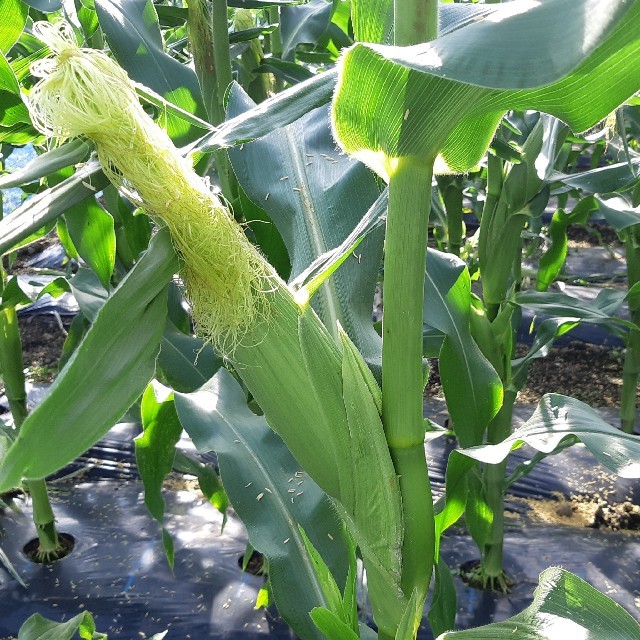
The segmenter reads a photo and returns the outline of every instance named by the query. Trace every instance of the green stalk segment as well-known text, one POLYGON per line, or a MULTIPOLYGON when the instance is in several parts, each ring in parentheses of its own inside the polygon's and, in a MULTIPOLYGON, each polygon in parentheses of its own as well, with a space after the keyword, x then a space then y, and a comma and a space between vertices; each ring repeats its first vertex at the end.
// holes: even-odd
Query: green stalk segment
POLYGON ((402 588, 408 598, 416 587, 420 595, 426 596, 431 577, 435 539, 432 501, 424 449, 423 405, 422 326, 427 237, 431 197, 432 162, 420 162, 414 158, 400 158, 390 180, 384 267, 384 283, 382 415, 386 438, 400 483, 404 520, 403 565, 402 588))
POLYGON ((394 45, 399 46, 406 46, 418 44, 436 39, 438 35, 438 0, 394 0, 394 45))
MULTIPOLYGON (((25 380, 23 369, 22 348, 16 310, 14 306, 8 306, 0 310, 0 370, 2 371, 6 394, 14 421, 16 432, 18 432, 28 414, 26 401, 25 380)), ((27 485, 32 500, 33 518, 39 541, 39 545, 35 557, 37 561, 44 562, 54 561, 65 555, 63 548, 60 543, 55 525, 55 519, 50 502, 45 481, 39 479, 30 481, 27 485)))
MULTIPOLYGON (((195 69, 197 74, 210 124, 218 125, 225 121, 224 95, 232 80, 231 60, 229 54, 229 45, 227 19, 228 12, 226 0, 213 0, 210 10, 206 0, 191 0, 188 9, 188 22, 195 69)), ((223 194, 230 201, 234 199, 237 191, 237 185, 225 150, 215 151, 214 156, 223 194)))
MULTIPOLYGON (((626 433, 633 433, 637 415, 637 396, 638 382, 640 378, 640 331, 631 328, 628 336, 623 368, 623 382, 621 394, 621 404, 620 408, 621 428, 626 433)), ((625 242, 628 288, 631 289, 640 279, 640 224, 627 229, 625 242)), ((630 302, 631 319, 635 324, 640 324, 640 302, 630 302)))
MULTIPOLYGON (((493 590, 507 592, 510 582, 503 569, 504 519, 504 501, 506 466, 506 460, 501 463, 485 465, 483 475, 487 503, 493 515, 492 525, 490 529, 489 538, 482 549, 481 572, 481 577, 484 587, 493 590)), ((493 444, 501 442, 511 434, 512 416, 516 393, 509 390, 505 390, 504 402, 499 412, 490 424, 488 430, 488 443, 493 444)))

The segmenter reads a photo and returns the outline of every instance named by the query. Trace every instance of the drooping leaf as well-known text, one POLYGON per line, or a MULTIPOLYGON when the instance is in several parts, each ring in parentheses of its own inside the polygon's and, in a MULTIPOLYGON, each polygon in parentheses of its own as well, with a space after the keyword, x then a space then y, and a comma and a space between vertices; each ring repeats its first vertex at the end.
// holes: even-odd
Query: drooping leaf
POLYGON ((562 640, 568 638, 634 640, 640 639, 640 626, 622 607, 580 578, 560 568, 550 568, 541 573, 539 585, 535 590, 533 603, 521 613, 507 620, 468 630, 447 632, 438 636, 438 640, 508 640, 516 637, 528 640, 562 640))
POLYGON ((248 111, 227 121, 214 132, 206 135, 195 143, 191 149, 197 151, 209 152, 247 142, 266 135, 276 129, 287 125, 299 119, 313 109, 328 103, 333 94, 338 73, 334 70, 315 75, 308 80, 295 85, 287 90, 279 93, 248 111))
POLYGON ((145 489, 145 503, 151 515, 162 527, 164 549, 169 564, 173 569, 174 559, 174 545, 170 534, 164 527, 165 504, 162 494, 163 482, 172 469, 175 456, 175 446, 180 439, 182 428, 176 412, 172 391, 153 380, 142 396, 141 411, 143 433, 135 438, 136 461, 145 489))
POLYGON ((640 223, 640 207, 633 207, 624 196, 614 196, 606 198, 596 196, 599 206, 599 210, 603 215, 607 221, 615 230, 619 232, 640 223))
POLYGON ((598 0, 549 0, 543 3, 513 2, 492 5, 491 10, 481 18, 434 41, 411 47, 389 47, 372 44, 356 44, 344 55, 332 116, 336 135, 345 150, 366 162, 385 178, 397 156, 429 157, 440 150, 443 169, 463 172, 475 166, 486 151, 500 118, 509 109, 535 109, 557 116, 575 130, 584 130, 606 116, 640 87, 640 70, 635 63, 640 49, 637 33, 640 26, 640 5, 619 0, 604 4, 598 0))
POLYGON ((91 149, 91 145, 85 141, 76 139, 43 153, 27 163, 26 165, 0 177, 0 188, 3 189, 17 186, 28 183, 49 175, 59 170, 81 162, 86 159, 91 149))
POLYGON ((56 622, 45 618, 41 615, 37 613, 29 617, 21 627, 18 634, 18 640, 35 640, 41 638, 45 638, 48 640, 70 640, 74 637, 76 633, 84 640, 99 640, 108 638, 105 634, 96 632, 95 625, 93 618, 89 612, 84 612, 77 615, 65 622, 56 622))
POLYGON ((176 407, 181 421, 200 452, 216 451, 225 488, 236 511, 247 527, 252 545, 269 559, 269 570, 273 593, 279 611, 297 633, 306 637, 321 638, 308 613, 317 606, 325 606, 326 601, 298 526, 303 527, 339 582, 344 582, 347 560, 345 543, 342 537, 341 526, 326 496, 301 468, 278 437, 268 426, 264 417, 253 414, 247 406, 242 390, 229 373, 222 368, 203 388, 191 394, 175 394, 176 407))
POLYGON ((446 336, 440 352, 440 374, 449 411, 456 430, 456 435, 463 446, 470 446, 480 441, 487 426, 502 405, 502 385, 497 373, 479 349, 470 332, 471 295, 470 278, 464 262, 450 254, 428 250, 425 284, 424 319, 425 323, 439 330, 446 336))
POLYGON ((591 407, 575 399, 557 394, 546 394, 540 401, 532 417, 499 444, 483 445, 460 450, 460 453, 486 463, 497 464, 506 458, 511 450, 525 443, 542 452, 547 453, 551 452, 566 438, 573 438, 583 443, 593 454, 600 463, 618 475, 625 478, 640 478, 640 443, 636 437, 625 433, 613 427, 602 419, 591 407))
POLYGON ((155 237, 148 250, 99 311, 91 328, 53 384, 47 397, 26 419, 16 440, 10 448, 0 470, 0 491, 17 486, 22 478, 42 478, 59 469, 79 455, 102 437, 136 400, 152 376, 166 318, 166 286, 179 267, 167 232, 161 231, 155 237))

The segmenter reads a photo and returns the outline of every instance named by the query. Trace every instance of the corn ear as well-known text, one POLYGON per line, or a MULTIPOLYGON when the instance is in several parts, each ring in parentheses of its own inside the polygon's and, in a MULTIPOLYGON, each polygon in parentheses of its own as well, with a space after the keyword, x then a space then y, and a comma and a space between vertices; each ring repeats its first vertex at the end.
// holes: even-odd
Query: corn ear
POLYGON ((102 52, 78 49, 69 26, 38 23, 34 30, 55 52, 55 57, 39 64, 34 71, 44 77, 32 91, 29 104, 34 123, 44 133, 63 138, 83 136, 94 140, 105 174, 145 210, 168 227, 176 249, 185 263, 181 272, 198 332, 226 355, 260 405, 271 428, 279 434, 302 467, 333 499, 361 550, 368 571, 374 615, 379 626, 393 636, 407 604, 400 588, 402 531, 403 527, 400 494, 380 417, 380 391, 357 350, 344 333, 340 349, 308 304, 298 304, 287 286, 248 240, 230 213, 175 148, 166 134, 146 116, 125 73, 102 52))

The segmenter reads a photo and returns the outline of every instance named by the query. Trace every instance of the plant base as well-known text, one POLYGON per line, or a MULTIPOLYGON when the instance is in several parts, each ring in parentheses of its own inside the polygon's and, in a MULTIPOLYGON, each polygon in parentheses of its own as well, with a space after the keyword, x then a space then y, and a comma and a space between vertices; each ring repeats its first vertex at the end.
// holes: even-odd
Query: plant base
POLYGON ((491 591, 505 594, 510 592, 515 583, 503 570, 497 575, 488 575, 484 572, 480 560, 474 560, 463 563, 460 568, 460 577, 465 584, 474 588, 486 591, 491 591))
POLYGON ((71 553, 75 545, 75 538, 69 534, 59 532, 58 537, 59 544, 55 549, 49 550, 45 550, 41 549, 39 539, 35 538, 29 541, 23 548, 23 552, 31 562, 42 564, 50 564, 62 559, 71 553))

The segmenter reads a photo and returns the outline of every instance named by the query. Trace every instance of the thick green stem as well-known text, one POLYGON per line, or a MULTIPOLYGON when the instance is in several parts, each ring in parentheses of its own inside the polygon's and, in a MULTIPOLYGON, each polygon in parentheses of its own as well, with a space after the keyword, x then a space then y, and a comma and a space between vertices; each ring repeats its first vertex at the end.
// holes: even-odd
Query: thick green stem
MULTIPOLYGON (((621 394, 620 409, 621 429, 627 433, 633 433, 637 415, 637 389, 640 376, 640 331, 632 329, 628 336, 623 368, 623 382, 621 394)), ((625 241, 627 268, 627 285, 630 290, 640 279, 640 225, 636 225, 627 231, 625 241)), ((640 304, 631 303, 631 318, 634 323, 640 324, 640 304)))
MULTIPOLYGON (((18 432, 27 416, 27 409, 25 385, 25 379, 23 371, 22 348, 16 311, 15 307, 9 306, 0 311, 0 369, 3 374, 6 395, 13 418, 16 431, 18 432)), ((28 481, 27 487, 31 495, 33 508, 33 518, 39 541, 39 552, 43 552, 47 558, 54 559, 56 554, 60 551, 59 541, 55 525, 55 518, 50 504, 45 481, 39 479, 28 481)))
POLYGON ((421 595, 426 595, 431 577, 435 539, 432 500, 424 449, 423 405, 422 325, 427 237, 431 195, 432 163, 419 161, 414 158, 401 158, 390 179, 384 267, 384 307, 382 365, 383 423, 393 462, 400 481, 405 529, 403 545, 403 565, 402 586, 408 598, 416 587, 421 595))
POLYGON ((459 257, 462 245, 463 227, 463 190, 462 179, 458 176, 453 176, 446 175, 436 177, 447 215, 448 252, 459 257))
POLYGON ((39 542, 39 546, 37 556, 44 560, 51 561, 59 559, 62 549, 57 532, 55 524, 55 517, 50 502, 46 484, 44 479, 38 479, 36 480, 29 480, 26 484, 28 490, 31 496, 33 509, 33 520, 36 527, 39 542))
MULTIPOLYGON (((504 512, 504 501, 506 466, 506 460, 499 464, 486 464, 483 470, 483 482, 485 489, 487 503, 493 514, 493 521, 489 537, 482 550, 482 577, 486 585, 494 589, 506 589, 508 583, 503 570, 504 512)), ((512 391, 506 391, 502 407, 490 424, 488 430, 488 443, 493 444, 501 442, 511 434, 513 407, 516 397, 516 393, 512 391)))
POLYGON ((399 46, 407 46, 421 43, 436 39, 438 35, 438 0, 394 0, 394 45, 399 46))

